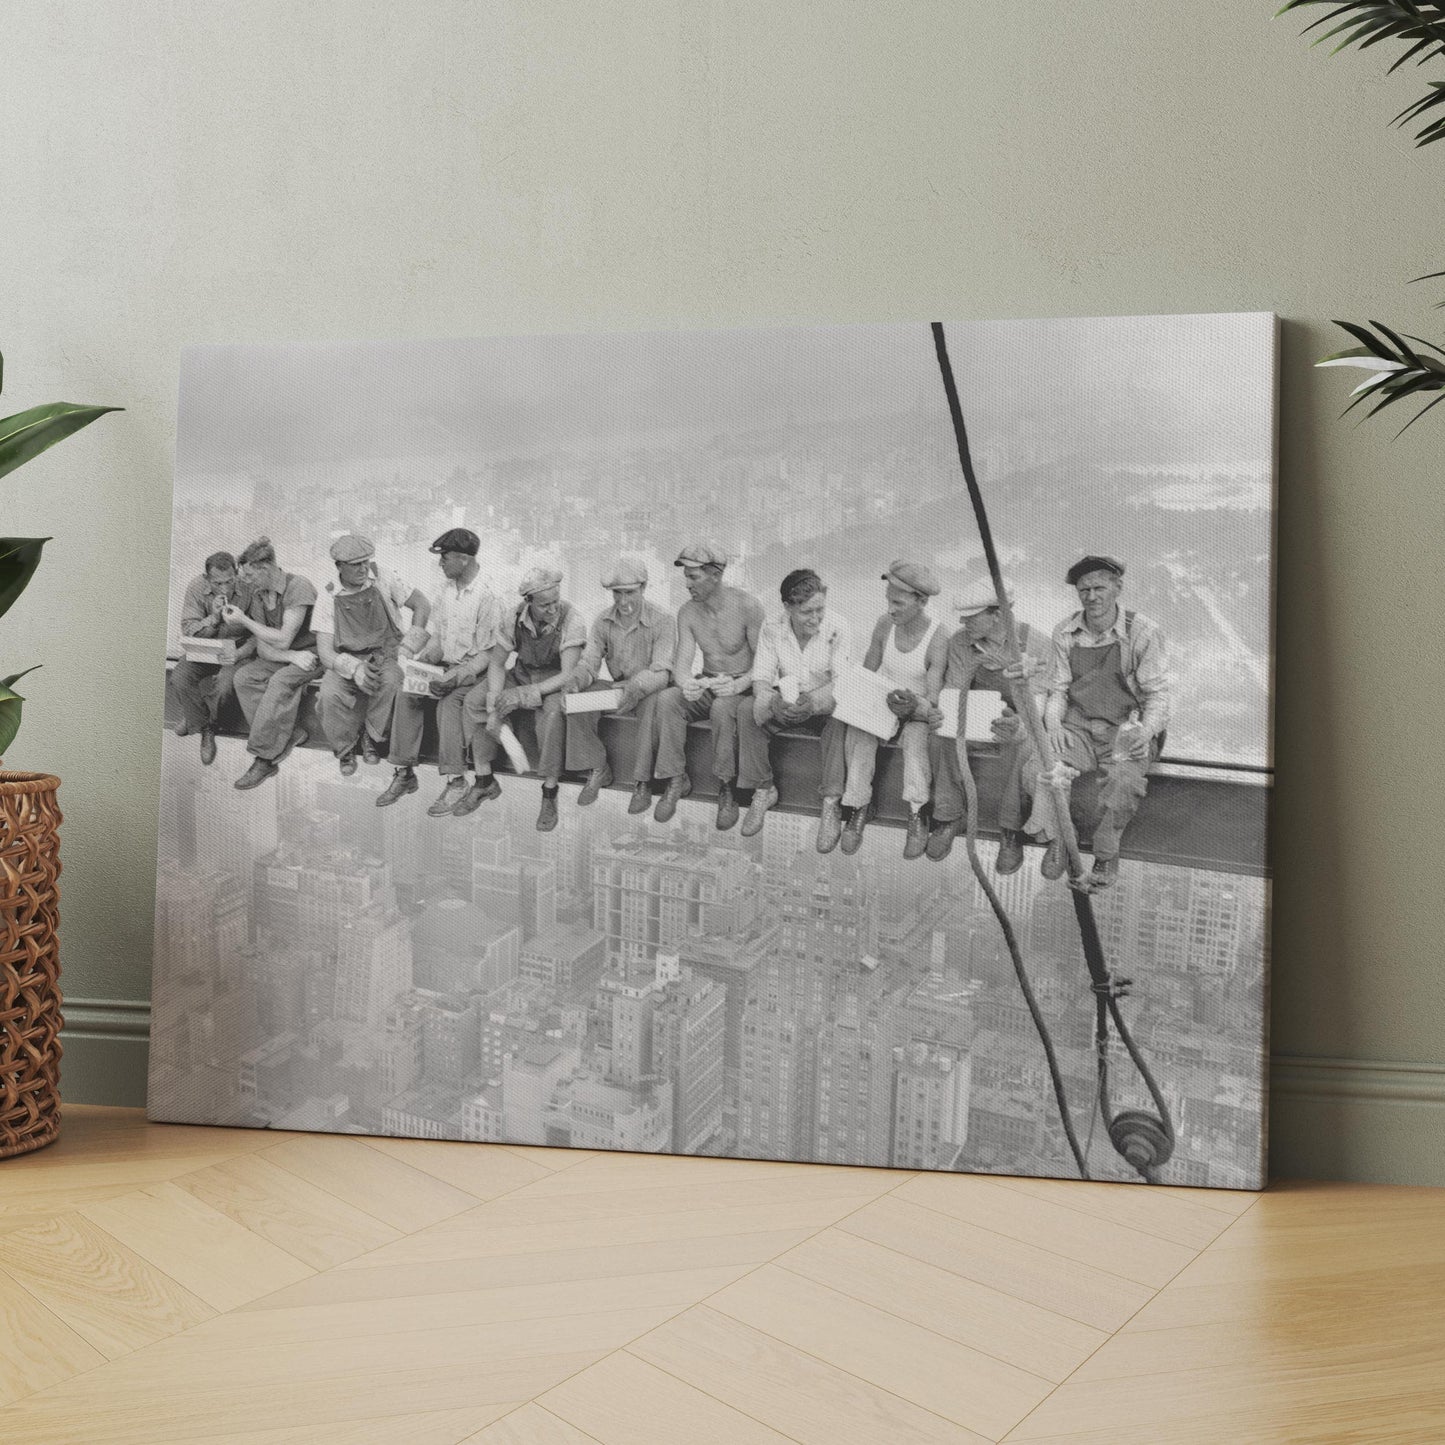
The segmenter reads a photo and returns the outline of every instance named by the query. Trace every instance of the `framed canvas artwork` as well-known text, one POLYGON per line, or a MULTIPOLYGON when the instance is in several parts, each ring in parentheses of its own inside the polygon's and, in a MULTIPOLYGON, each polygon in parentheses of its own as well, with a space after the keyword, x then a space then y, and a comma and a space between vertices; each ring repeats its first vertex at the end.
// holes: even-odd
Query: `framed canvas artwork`
POLYGON ((191 348, 181 362, 148 1103, 158 1121, 1240 1188, 1264 1184, 1276 334, 1273 316, 1241 314, 191 348))

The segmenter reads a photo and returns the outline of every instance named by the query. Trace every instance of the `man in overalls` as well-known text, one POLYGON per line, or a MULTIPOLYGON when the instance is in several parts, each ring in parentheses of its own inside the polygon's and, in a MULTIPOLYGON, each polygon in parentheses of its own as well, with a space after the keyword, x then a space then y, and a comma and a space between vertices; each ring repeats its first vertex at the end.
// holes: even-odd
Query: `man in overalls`
MULTIPOLYGON (((1101 815, 1093 829, 1094 865, 1090 881, 1095 889, 1111 886, 1117 879, 1121 835, 1145 795, 1149 768, 1158 756, 1169 717, 1170 681, 1165 640, 1157 622, 1118 606, 1126 566, 1106 555, 1087 555, 1068 569, 1067 582, 1076 588, 1083 607, 1054 628, 1043 723, 1056 757, 1076 775, 1101 773, 1101 815)), ((1044 787, 1039 760, 1031 755, 1024 769, 1025 789, 1033 799, 1033 816, 1027 828, 1049 840, 1041 867, 1046 878, 1061 877, 1066 865, 1050 802, 1038 796, 1044 787)))
MULTIPOLYGON (((997 818, 1001 840, 995 864, 996 872, 1006 875, 1017 872, 1023 861, 1022 832, 1026 804, 1022 789, 1023 743, 1025 736, 1020 710, 1023 704, 1019 689, 1029 688, 1032 678, 1035 692, 1043 686, 1041 677, 1048 660, 1050 642, 1047 634, 1021 620, 1015 625, 1023 663, 1009 665, 1006 655, 1006 630, 992 582, 986 578, 955 599, 961 626, 949 641, 942 687, 960 689, 960 726, 957 740, 931 733, 929 743, 933 782, 932 825, 925 851, 929 859, 937 862, 947 856, 966 819, 966 802, 961 769, 966 765, 965 711, 970 690, 1000 693, 1006 705, 991 726, 1005 774, 997 818)), ((1006 593, 1012 607, 1012 588, 1006 593)))
POLYGON ((375 562, 373 542, 357 535, 339 537, 329 549, 339 577, 320 594, 312 619, 321 664, 326 670, 320 687, 319 710, 321 724, 344 777, 356 773, 358 745, 369 763, 378 761, 385 748, 401 674, 396 658, 404 641, 412 649, 425 645, 430 606, 424 595, 375 562), (411 611, 411 629, 407 629, 400 618, 402 607, 411 611))
MULTIPOLYGON (((587 630, 580 613, 560 596, 563 574, 555 569, 541 566, 530 570, 519 585, 522 603, 503 612, 486 682, 469 691, 462 707, 478 780, 476 788, 497 787, 490 773, 502 723, 516 710, 531 710, 537 713, 535 726, 539 755, 537 767, 543 780, 542 801, 535 827, 540 831, 551 831, 558 825, 558 787, 565 763, 566 721, 562 693, 587 643, 587 630), (510 674, 506 670, 506 658, 516 654, 510 674)), ((462 813, 466 800, 455 812, 462 813)))

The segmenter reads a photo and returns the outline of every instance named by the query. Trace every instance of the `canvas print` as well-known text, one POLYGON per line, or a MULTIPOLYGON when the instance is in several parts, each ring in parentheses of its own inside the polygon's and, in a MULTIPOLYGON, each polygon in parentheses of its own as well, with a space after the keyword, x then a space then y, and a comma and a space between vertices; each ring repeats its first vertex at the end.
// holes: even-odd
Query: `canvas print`
POLYGON ((1276 322, 1243 314, 191 348, 183 355, 171 571, 149 1095, 153 1120, 1237 1188, 1264 1184, 1276 322))

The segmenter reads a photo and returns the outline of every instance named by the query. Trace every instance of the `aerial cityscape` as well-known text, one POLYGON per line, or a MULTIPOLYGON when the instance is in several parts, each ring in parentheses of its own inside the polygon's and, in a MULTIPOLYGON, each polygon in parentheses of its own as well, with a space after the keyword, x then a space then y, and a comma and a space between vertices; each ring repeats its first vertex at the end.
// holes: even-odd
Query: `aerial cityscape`
MULTIPOLYGON (((469 817, 428 817, 416 799, 379 809, 385 766, 342 778, 329 754, 298 750, 272 784, 238 795, 244 744, 224 736, 213 767, 171 733, 164 740, 149 1109, 161 1119, 471 1140, 1048 1175, 1074 1173, 1039 1042, 997 925, 959 847, 941 862, 902 860, 896 833, 871 829, 855 857, 815 852, 811 817, 776 811, 756 838, 715 831, 710 808, 686 801, 670 825, 630 815, 617 792, 579 810, 564 789, 557 831, 534 831, 539 782, 504 776, 501 797, 469 817)), ((948 597, 986 574, 959 489, 954 443, 926 369, 862 407, 867 378, 819 383, 812 401, 768 392, 665 427, 637 421, 610 433, 587 417, 559 435, 499 407, 503 423, 469 432, 453 376, 446 406, 398 414, 396 445, 382 447, 367 423, 239 434, 221 380, 233 385, 248 347, 192 353, 183 397, 172 556, 173 607, 208 553, 270 536, 282 567, 322 585, 334 575, 326 547, 343 532, 373 538, 379 559, 426 593, 440 581, 427 545, 451 526, 477 532, 483 578, 504 599, 528 567, 551 561, 589 621, 608 603, 600 582, 620 551, 646 559, 653 602, 673 610, 687 598, 671 559, 685 539, 716 537, 734 557, 727 578, 776 612, 778 579, 798 564, 816 568, 856 634, 866 635, 882 606, 881 568, 900 555, 929 564, 944 582, 935 612, 953 629, 948 597)), ((1169 640, 1175 694, 1166 755, 1253 767, 1269 763, 1272 482, 1266 357, 1253 422, 1217 447, 1206 415, 1160 419, 1157 372, 1121 381, 1109 406, 1152 419, 1132 440, 1092 443, 1113 414, 1028 401, 1010 413, 982 382, 973 446, 1020 617, 1047 631, 1076 605, 1061 574, 1084 540, 1129 560, 1127 603, 1160 622, 1169 640)), ((1241 1188, 1261 1182, 1268 880, 1124 858, 1117 886, 1094 902, 1110 965, 1133 981, 1122 1007, 1169 1103, 1179 1141, 1161 1182, 1241 1188)), ((1066 886, 1040 878, 1033 849, 1022 872, 995 881, 1023 945, 1093 1177, 1135 1179, 1098 1126, 1094 1004, 1066 886)), ((1120 1057, 1114 1105, 1149 1102, 1120 1057)), ((633 359, 657 410, 660 365, 633 359)))

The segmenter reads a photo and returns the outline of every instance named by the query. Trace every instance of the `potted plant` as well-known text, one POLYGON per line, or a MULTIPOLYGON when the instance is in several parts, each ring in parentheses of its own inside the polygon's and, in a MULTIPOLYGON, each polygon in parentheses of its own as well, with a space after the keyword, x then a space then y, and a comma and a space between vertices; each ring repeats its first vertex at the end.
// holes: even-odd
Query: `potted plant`
MULTIPOLYGON (((54 1141, 59 1129, 58 1066, 61 1052, 58 936, 59 810, 55 799, 60 779, 46 774, 4 771, 0 757, 0 1159, 28 1152, 54 1141)), ((103 414, 120 408, 52 403, 0 419, 0 479, 103 414)), ((4 615, 21 595, 36 570, 46 538, 0 538, 0 616, 4 615)), ((14 685, 38 664, 0 679, 0 755, 10 745, 20 727, 23 699, 14 685)), ((3 386, 3 360, 0 356, 0 390, 3 386)))

